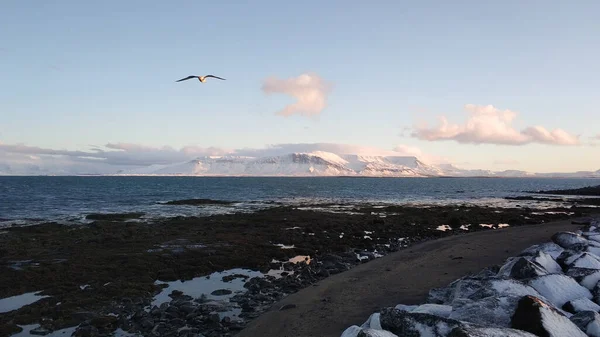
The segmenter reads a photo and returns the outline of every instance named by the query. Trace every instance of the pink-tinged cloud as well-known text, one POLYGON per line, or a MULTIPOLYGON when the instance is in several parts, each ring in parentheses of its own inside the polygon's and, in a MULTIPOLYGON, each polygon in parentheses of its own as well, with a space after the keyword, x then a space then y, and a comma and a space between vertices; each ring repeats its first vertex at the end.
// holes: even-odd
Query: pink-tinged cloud
POLYGON ((274 77, 270 77, 264 80, 262 89, 265 94, 283 94, 288 95, 296 99, 295 102, 286 106, 281 110, 277 112, 278 115, 287 116, 298 114, 308 116, 312 116, 320 114, 327 107, 327 97, 331 89, 331 85, 323 80, 316 73, 306 73, 299 76, 286 79, 281 79, 274 77))
POLYGON ((557 145, 580 145, 579 136, 572 135, 561 129, 548 130, 541 126, 531 126, 519 131, 511 125, 519 113, 509 110, 500 110, 491 105, 484 106, 469 104, 464 106, 469 115, 467 121, 462 125, 450 123, 445 116, 440 116, 440 125, 430 128, 426 125, 418 127, 413 131, 412 136, 419 139, 430 141, 453 140, 460 143, 514 145, 523 145, 531 143, 537 143, 557 145))

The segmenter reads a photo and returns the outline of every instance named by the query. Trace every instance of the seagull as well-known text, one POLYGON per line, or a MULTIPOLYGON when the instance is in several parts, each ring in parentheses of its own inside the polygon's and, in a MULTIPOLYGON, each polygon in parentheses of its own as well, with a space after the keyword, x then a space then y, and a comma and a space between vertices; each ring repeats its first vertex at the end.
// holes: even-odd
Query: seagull
POLYGON ((195 75, 192 75, 185 78, 183 78, 175 82, 177 82, 197 78, 200 82, 205 83, 207 78, 214 78, 222 80, 226 80, 223 78, 222 78, 212 75, 199 76, 195 75))

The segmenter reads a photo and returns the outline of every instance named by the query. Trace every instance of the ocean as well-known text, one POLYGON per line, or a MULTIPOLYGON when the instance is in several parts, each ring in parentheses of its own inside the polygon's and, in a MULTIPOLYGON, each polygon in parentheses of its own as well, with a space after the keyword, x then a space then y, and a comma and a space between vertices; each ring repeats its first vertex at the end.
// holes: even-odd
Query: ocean
POLYGON ((59 177, 52 176, 20 177, 2 176, 0 180, 0 226, 18 223, 41 221, 81 221, 88 213, 144 212, 146 218, 182 215, 203 215, 252 210, 267 207, 273 203, 294 204, 326 203, 347 204, 371 203, 380 204, 445 204, 452 203, 510 205, 511 201, 503 200, 507 196, 525 195, 525 191, 584 187, 600 183, 599 179, 502 178, 362 178, 340 177, 182 177, 107 177, 93 176, 59 177), (176 206, 159 204, 166 201, 191 198, 205 198, 238 202, 229 206, 176 206))

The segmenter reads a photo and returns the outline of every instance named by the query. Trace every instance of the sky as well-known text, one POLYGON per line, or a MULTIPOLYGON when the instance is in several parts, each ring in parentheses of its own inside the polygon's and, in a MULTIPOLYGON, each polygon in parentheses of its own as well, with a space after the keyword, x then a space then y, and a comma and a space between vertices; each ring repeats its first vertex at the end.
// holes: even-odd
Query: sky
POLYGON ((600 114, 599 107, 600 71, 600 2, 594 1, 431 1, 305 1, 301 2, 257 1, 245 4, 180 0, 177 5, 162 1, 92 2, 62 0, 32 4, 22 1, 5 0, 0 7, 0 165, 30 162, 42 165, 93 165, 118 156, 120 163, 141 165, 173 162, 208 154, 271 153, 273 149, 301 151, 332 149, 344 152, 367 151, 417 156, 431 163, 451 163, 463 168, 500 170, 515 169, 537 172, 563 172, 600 169, 600 114), (225 79, 176 81, 187 76, 212 74, 225 79))

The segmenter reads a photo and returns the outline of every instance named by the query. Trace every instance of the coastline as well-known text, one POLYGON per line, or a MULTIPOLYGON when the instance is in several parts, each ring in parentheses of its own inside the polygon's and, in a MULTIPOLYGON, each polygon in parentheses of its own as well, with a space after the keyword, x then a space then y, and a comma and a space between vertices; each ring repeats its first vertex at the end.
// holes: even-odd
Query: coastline
POLYGON ((503 263, 505 259, 516 254, 532 245, 550 241, 550 237, 557 231, 574 231, 580 228, 581 224, 573 224, 571 219, 543 224, 508 228, 495 231, 478 232, 438 239, 417 244, 407 249, 390 254, 319 282, 317 286, 306 288, 285 298, 274 305, 272 309, 251 322, 236 336, 243 337, 274 336, 315 337, 339 337, 347 327, 364 322, 372 313, 385 307, 394 306, 401 303, 407 305, 423 303, 430 289, 445 286, 456 279, 471 273, 476 273, 486 267, 503 263), (287 310, 277 310, 291 304, 294 308, 287 310))
MULTIPOLYGON (((6 285, 0 297, 12 296, 35 291, 46 297, 33 304, 6 314, 0 314, 0 331, 16 332, 15 327, 34 323, 43 317, 56 317, 44 323, 47 331, 76 326, 88 327, 90 317, 102 318, 111 322, 110 327, 134 331, 151 318, 150 330, 178 328, 161 322, 182 303, 189 303, 195 298, 175 293, 167 294, 161 289, 178 280, 195 280, 201 276, 220 271, 244 268, 252 275, 235 282, 245 294, 232 294, 228 302, 237 303, 237 307, 226 307, 222 313, 209 301, 196 304, 188 325, 210 329, 198 331, 208 336, 224 336, 233 335, 279 300, 302 289, 309 289, 331 276, 365 265, 364 261, 376 262, 391 253, 421 242, 442 237, 462 237, 467 232, 495 232, 505 225, 527 227, 537 223, 586 215, 595 209, 574 207, 539 210, 531 208, 502 208, 456 205, 427 207, 393 206, 363 206, 359 208, 351 205, 340 213, 285 207, 277 207, 249 214, 229 214, 204 217, 177 217, 156 222, 132 222, 115 215, 78 226, 54 224, 7 228, 0 239, 5 249, 0 252, 0 285, 6 285), (173 303, 155 309, 151 299, 159 293, 173 303), (452 230, 441 226, 456 217, 462 221, 452 230), (285 262, 300 256, 309 256, 311 263, 285 262), (270 273, 275 268, 279 277, 259 276, 257 272, 270 273), (239 317, 226 317, 233 310, 239 317), (96 312, 82 316, 77 311, 96 312), (14 280, 18 278, 22 280, 15 288, 14 280)), ((172 323, 184 317, 170 317, 172 323)))

